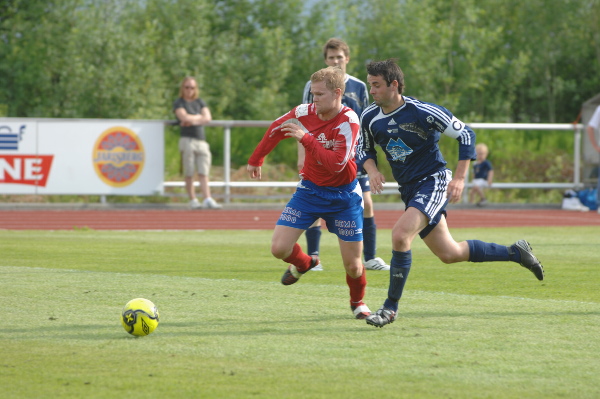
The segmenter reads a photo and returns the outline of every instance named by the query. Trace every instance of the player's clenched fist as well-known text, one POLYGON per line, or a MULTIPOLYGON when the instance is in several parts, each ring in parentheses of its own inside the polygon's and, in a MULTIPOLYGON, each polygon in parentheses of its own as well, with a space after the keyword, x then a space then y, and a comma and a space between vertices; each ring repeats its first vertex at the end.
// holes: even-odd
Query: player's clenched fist
POLYGON ((251 179, 261 179, 261 167, 259 166, 253 166, 248 164, 247 167, 247 171, 251 179))

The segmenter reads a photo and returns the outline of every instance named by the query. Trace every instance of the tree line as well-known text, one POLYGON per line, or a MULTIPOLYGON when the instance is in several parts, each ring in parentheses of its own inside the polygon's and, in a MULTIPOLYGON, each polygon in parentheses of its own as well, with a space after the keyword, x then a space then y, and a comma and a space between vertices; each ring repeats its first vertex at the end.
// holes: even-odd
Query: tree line
MULTIPOLYGON (((534 122, 563 123, 575 121, 582 103, 600 91, 600 0, 369 0, 334 0, 311 2, 296 0, 6 0, 0 3, 0 115, 17 117, 161 119, 173 119, 172 107, 182 77, 195 76, 215 119, 273 120, 301 101, 303 87, 312 72, 324 66, 321 47, 329 37, 341 37, 352 47, 348 73, 366 80, 366 62, 396 57, 406 76, 407 95, 444 105, 466 122, 534 122)), ((265 129, 245 129, 244 140, 234 139, 234 161, 242 165, 256 142, 265 129)), ((289 154, 283 154, 280 160, 289 160, 289 154)))

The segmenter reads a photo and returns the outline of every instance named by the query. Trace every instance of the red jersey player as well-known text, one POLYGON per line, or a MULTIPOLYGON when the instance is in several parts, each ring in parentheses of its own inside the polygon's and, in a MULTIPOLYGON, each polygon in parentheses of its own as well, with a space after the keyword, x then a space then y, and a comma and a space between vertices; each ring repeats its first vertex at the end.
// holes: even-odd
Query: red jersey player
POLYGON ((294 284, 307 271, 319 264, 319 257, 305 254, 297 242, 302 233, 319 218, 325 219, 329 231, 337 235, 350 293, 350 305, 356 319, 365 319, 371 312, 363 301, 366 284, 366 276, 362 261, 362 219, 363 209, 362 192, 356 178, 355 149, 359 134, 359 119, 355 112, 341 103, 345 87, 343 71, 337 67, 328 67, 315 72, 311 77, 311 91, 314 103, 299 105, 273 122, 249 159, 247 169, 253 179, 261 179, 261 167, 265 158, 281 140, 292 137, 304 146, 306 154, 304 166, 300 172, 302 179, 299 183, 296 191, 284 209, 274 229, 271 246, 272 255, 289 264, 281 280, 284 285, 294 284))

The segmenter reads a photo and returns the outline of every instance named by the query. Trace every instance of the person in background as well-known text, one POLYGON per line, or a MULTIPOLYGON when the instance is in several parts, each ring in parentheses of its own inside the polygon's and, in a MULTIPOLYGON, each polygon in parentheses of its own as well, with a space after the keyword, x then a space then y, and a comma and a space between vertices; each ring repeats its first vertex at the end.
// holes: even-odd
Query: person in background
MULTIPOLYGON (((595 111, 588 123, 587 129, 588 135, 591 140, 595 140, 595 131, 600 128, 600 106, 598 106, 595 111)), ((600 164, 598 167, 598 176, 597 191, 597 195, 596 202, 598 206, 597 211, 600 215, 600 164)), ((600 142, 596 143, 593 142, 595 148, 600 152, 600 142)))
MULTIPOLYGON (((342 98, 342 104, 354 110, 359 117, 364 109, 368 106, 369 101, 367 88, 364 82, 346 73, 346 67, 350 60, 350 48, 343 40, 336 38, 330 38, 323 47, 323 56, 326 65, 340 67, 345 75, 345 91, 342 98)), ((382 258, 376 256, 376 228, 373 203, 370 191, 369 178, 365 171, 360 167, 357 175, 363 194, 364 203, 363 226, 363 255, 366 269, 388 271, 389 267, 382 258)), ((312 255, 320 255, 321 222, 319 218, 305 233, 307 244, 307 252, 312 255)), ((302 103, 307 104, 312 103, 311 84, 310 79, 305 85, 302 103)), ((304 163, 305 151, 303 145, 298 145, 298 170, 302 169, 304 163)), ((323 270, 322 265, 320 265, 312 270, 316 271, 323 270)))
POLYGON ((367 64, 367 79, 374 102, 363 113, 361 119, 361 141, 358 150, 359 158, 370 177, 372 193, 381 193, 386 179, 377 166, 376 144, 383 150, 397 184, 405 209, 392 229, 392 255, 387 298, 380 309, 366 318, 366 323, 378 327, 382 327, 395 321, 398 313, 398 306, 412 263, 411 242, 419 235, 430 250, 445 264, 467 261, 472 262, 491 262, 510 261, 518 263, 532 272, 538 280, 544 280, 544 270, 528 242, 522 239, 509 246, 475 240, 455 241, 450 232, 446 220, 446 204, 460 200, 470 162, 475 156, 475 133, 444 107, 402 95, 405 86, 403 72, 393 59, 367 64), (446 162, 441 153, 438 143, 442 135, 455 139, 458 147, 458 161, 455 173, 446 168, 446 162))
POLYGON ((217 209, 222 207, 211 196, 209 184, 209 175, 212 158, 210 148, 205 135, 204 126, 212 121, 211 113, 205 102, 199 97, 199 89, 195 78, 187 76, 181 83, 179 97, 174 103, 173 110, 180 124, 180 133, 179 148, 181 155, 186 191, 189 198, 189 205, 193 210, 201 207, 217 209), (203 198, 202 205, 196 197, 193 180, 196 169, 203 198))
POLYGON ((475 146, 476 156, 476 160, 473 165, 474 178, 472 182, 474 184, 469 192, 469 203, 475 203, 475 197, 480 197, 477 202, 477 206, 484 206, 487 202, 485 194, 485 189, 490 188, 492 185, 494 173, 493 167, 490 161, 487 159, 489 152, 487 145, 482 143, 480 143, 475 146))
MULTIPOLYGON (((264 159, 282 139, 293 138, 305 148, 305 162, 300 172, 302 179, 298 184, 297 189, 281 214, 274 229, 271 244, 271 252, 275 258, 283 260, 288 266, 281 279, 283 285, 295 284, 307 271, 315 268, 320 262, 318 256, 304 253, 297 241, 304 231, 320 218, 324 219, 330 232, 337 236, 350 294, 350 307, 356 319, 363 319, 370 315, 370 311, 363 301, 367 282, 365 269, 361 259, 362 247, 363 208, 362 193, 356 178, 355 150, 359 134, 359 119, 355 112, 342 104, 345 82, 345 73, 339 67, 328 67, 315 72, 311 77, 312 103, 299 105, 274 121, 268 129, 248 160, 247 171, 251 179, 260 179, 264 159)), ((310 301, 297 304, 305 306, 310 301)))

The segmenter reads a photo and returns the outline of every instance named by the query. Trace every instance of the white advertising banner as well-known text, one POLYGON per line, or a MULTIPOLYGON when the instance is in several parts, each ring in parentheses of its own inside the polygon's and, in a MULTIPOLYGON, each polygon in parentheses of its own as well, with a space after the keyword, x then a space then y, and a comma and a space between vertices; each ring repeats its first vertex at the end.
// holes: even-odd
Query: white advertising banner
POLYGON ((164 168, 164 126, 162 121, 38 119, 26 118, 0 118, 0 194, 28 194, 119 195, 148 195, 163 194, 164 168))

